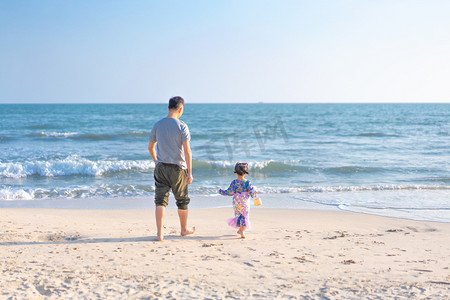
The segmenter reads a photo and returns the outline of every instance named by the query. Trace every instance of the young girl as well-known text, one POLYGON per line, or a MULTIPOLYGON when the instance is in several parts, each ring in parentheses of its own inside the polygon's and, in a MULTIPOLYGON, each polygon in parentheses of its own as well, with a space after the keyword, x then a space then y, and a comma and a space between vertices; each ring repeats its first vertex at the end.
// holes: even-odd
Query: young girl
POLYGON ((245 231, 247 228, 250 229, 249 210, 250 207, 249 202, 249 196, 255 198, 257 193, 252 186, 249 180, 245 179, 246 174, 248 174, 248 163, 241 163, 237 162, 235 166, 234 171, 237 175, 237 179, 232 181, 229 188, 226 190, 219 189, 219 193, 222 195, 229 196, 233 195, 233 204, 235 217, 226 221, 231 226, 235 228, 239 228, 238 233, 243 238, 245 238, 245 231))

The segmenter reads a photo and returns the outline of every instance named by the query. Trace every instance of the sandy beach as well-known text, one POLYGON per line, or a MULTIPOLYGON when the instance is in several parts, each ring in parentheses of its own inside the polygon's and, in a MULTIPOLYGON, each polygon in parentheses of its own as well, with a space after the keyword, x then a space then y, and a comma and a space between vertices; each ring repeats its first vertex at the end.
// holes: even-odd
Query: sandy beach
POLYGON ((450 224, 407 220, 344 212, 294 210, 252 209, 251 216, 253 230, 248 232, 247 239, 242 239, 224 222, 232 213, 231 208, 190 210, 189 223, 197 227, 197 234, 187 237, 180 237, 176 210, 168 210, 165 223, 166 241, 155 242, 154 210, 71 210, 49 209, 0 209, 0 299, 93 299, 98 298, 121 299, 298 299, 358 299, 409 298, 450 299, 450 224))

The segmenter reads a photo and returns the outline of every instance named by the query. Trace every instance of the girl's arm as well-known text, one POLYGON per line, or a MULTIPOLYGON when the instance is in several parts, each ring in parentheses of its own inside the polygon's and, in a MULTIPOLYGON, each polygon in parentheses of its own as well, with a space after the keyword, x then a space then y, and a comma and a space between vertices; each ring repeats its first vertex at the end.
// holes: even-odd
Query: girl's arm
POLYGON ((255 198, 257 194, 257 192, 254 188, 250 182, 248 184, 248 188, 247 190, 249 194, 250 194, 252 198, 255 198))
POLYGON ((235 189, 234 184, 234 180, 230 185, 228 189, 226 190, 219 189, 219 194, 226 196, 230 196, 234 195, 235 189))

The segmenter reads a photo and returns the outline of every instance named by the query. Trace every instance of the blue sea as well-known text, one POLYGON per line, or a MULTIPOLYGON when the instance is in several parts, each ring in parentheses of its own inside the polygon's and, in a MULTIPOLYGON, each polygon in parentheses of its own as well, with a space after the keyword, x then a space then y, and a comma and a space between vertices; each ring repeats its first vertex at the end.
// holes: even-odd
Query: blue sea
MULTIPOLYGON (((188 124, 192 136, 193 168, 194 182, 190 187, 192 209, 231 206, 231 199, 217 194, 218 188, 226 188, 234 178, 233 169, 235 162, 248 161, 250 168, 249 178, 260 193, 265 208, 290 208, 337 209, 413 219, 450 222, 450 104, 191 104, 187 102, 181 119, 188 124)), ((154 192, 153 170, 154 164, 148 152, 149 133, 154 123, 167 115, 167 104, 2 104, 0 108, 0 207, 113 208, 152 208, 154 192)))

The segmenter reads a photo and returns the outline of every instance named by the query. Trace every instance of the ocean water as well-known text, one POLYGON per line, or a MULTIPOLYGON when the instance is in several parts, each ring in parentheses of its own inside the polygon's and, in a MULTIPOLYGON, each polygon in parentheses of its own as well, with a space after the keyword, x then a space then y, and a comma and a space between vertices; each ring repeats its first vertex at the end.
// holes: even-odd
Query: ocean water
MULTIPOLYGON (((266 207, 280 208, 331 207, 338 209, 416 219, 450 222, 450 104, 187 104, 182 119, 190 128, 192 140, 194 183, 190 186, 191 208, 217 207, 230 205, 231 199, 216 195, 219 188, 226 188, 234 177, 233 167, 236 161, 249 161, 250 171, 249 178, 259 191, 266 207)), ((122 208, 153 207, 154 184, 153 179, 154 164, 147 151, 149 134, 153 124, 167 114, 167 104, 73 104, 0 105, 0 207, 60 207, 70 203, 70 207, 91 207, 96 204, 114 208, 119 198, 122 208)))

